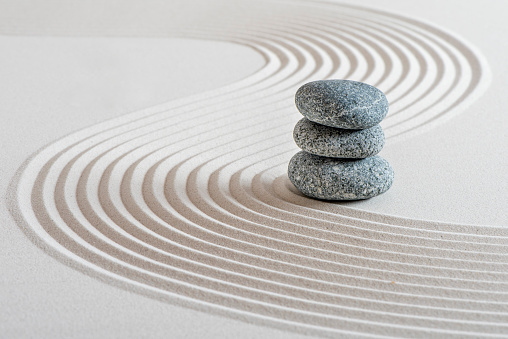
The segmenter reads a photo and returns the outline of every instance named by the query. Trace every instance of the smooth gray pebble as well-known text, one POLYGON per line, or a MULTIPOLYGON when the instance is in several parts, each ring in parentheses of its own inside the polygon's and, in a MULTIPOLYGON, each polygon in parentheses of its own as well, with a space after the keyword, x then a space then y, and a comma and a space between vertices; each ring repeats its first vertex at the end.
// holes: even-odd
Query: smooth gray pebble
POLYGON ((365 83, 347 80, 321 80, 305 84, 298 89, 295 96, 295 103, 301 114, 311 121, 328 126, 347 129, 365 129, 379 124, 384 118, 388 111, 389 105, 384 93, 375 87, 365 83))
POLYGON ((304 151, 300 151, 292 157, 289 163, 288 170, 288 175, 290 180, 300 192, 310 197, 319 199, 330 200, 352 200, 367 199, 376 196, 385 192, 391 187, 394 177, 394 172, 388 161, 377 155, 363 159, 357 160, 340 159, 317 156, 304 151))
POLYGON ((328 157, 357 159, 369 157, 379 153, 383 147, 385 142, 385 138, 383 130, 379 124, 366 129, 358 130, 342 129, 321 125, 313 122, 303 117, 295 126, 293 133, 294 140, 298 147, 307 152, 317 155, 328 157))

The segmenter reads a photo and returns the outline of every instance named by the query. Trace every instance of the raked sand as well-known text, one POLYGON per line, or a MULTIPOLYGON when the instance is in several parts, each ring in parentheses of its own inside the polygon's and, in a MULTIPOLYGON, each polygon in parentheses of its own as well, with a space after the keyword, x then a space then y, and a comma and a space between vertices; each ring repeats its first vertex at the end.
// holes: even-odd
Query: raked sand
MULTIPOLYGON (((170 51, 153 51, 162 40, 193 59, 181 60, 172 48, 175 69, 164 82, 147 62, 146 86, 108 88, 113 76, 105 78, 112 104, 125 102, 119 93, 137 93, 148 87, 158 88, 154 95, 125 100, 144 109, 121 115, 130 107, 109 105, 117 115, 47 143, 18 169, 8 188, 7 203, 16 223, 30 240, 50 256, 80 272, 77 277, 98 279, 100 288, 128 291, 131 303, 167 303, 166 315, 183 306, 179 324, 198 337, 193 321, 206 328, 208 319, 219 319, 229 324, 224 330, 232 336, 235 331, 284 336, 298 333, 325 336, 349 335, 436 336, 494 335, 508 333, 507 239, 505 197, 498 193, 507 185, 498 169, 505 164, 488 145, 506 146, 506 137, 470 128, 497 125, 506 120, 491 109, 483 117, 473 111, 490 104, 499 111, 492 69, 500 65, 481 49, 447 29, 405 15, 325 1, 168 4, 160 7, 143 4, 144 17, 130 16, 137 11, 128 6, 108 22, 108 11, 97 17, 85 4, 79 11, 62 5, 63 14, 49 23, 39 17, 3 32, 16 35, 131 36, 152 42, 146 48, 157 56, 170 51), (299 117, 293 102, 294 91, 304 82, 328 78, 345 78, 369 83, 386 92, 391 109, 382 124, 388 141, 382 153, 392 164, 396 174, 394 188, 379 197, 364 202, 332 203, 309 199, 299 194, 286 177, 287 162, 297 149, 292 139, 292 128, 299 117), (161 88, 173 94, 175 99, 167 102, 161 88), (79 24, 90 17, 93 25, 79 24)), ((5 333, 23 333, 21 318, 9 315, 5 333)), ((155 334, 164 332, 166 324, 150 326, 155 334)), ((111 318, 130 317, 124 308, 111 318)), ((102 110, 108 110, 108 96, 104 93, 102 110)), ((18 49, 20 42, 6 41, 18 49)), ((30 266, 37 271, 46 264, 30 266)), ((109 333, 99 325, 98 333, 109 333)), ((122 64, 110 68, 122 71, 122 64)))

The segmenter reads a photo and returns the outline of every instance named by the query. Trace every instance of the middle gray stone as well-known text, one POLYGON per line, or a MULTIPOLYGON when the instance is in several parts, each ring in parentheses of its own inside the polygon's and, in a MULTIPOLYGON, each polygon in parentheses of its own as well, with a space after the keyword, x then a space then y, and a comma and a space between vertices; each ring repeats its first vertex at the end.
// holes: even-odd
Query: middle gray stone
POLYGON ((293 137, 298 147, 307 152, 316 155, 328 157, 357 159, 372 156, 380 152, 384 145, 385 141, 384 133, 380 125, 373 126, 373 127, 361 130, 349 130, 330 127, 315 123, 303 117, 296 125, 293 132, 293 137))

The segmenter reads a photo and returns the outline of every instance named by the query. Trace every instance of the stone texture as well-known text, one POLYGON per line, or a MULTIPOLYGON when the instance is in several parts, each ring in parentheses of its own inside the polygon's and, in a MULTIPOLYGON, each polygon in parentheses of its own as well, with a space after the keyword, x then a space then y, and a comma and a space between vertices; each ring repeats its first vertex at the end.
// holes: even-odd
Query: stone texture
POLYGON ((306 118, 314 122, 328 126, 346 129, 364 129, 377 125, 386 115, 388 111, 388 102, 384 94, 379 89, 364 83, 346 80, 323 80, 308 83, 299 88, 295 96, 295 102, 298 109, 306 118))
POLYGON ((313 154, 327 157, 344 158, 364 158, 375 155, 380 152, 384 145, 385 141, 384 133, 380 125, 361 130, 341 129, 326 126, 315 123, 303 117, 295 126, 293 133, 293 137, 298 147, 305 151, 313 154))
POLYGON ((375 156, 357 160, 330 158, 318 156, 303 151, 299 151, 289 162, 288 173, 289 178, 299 191, 310 197, 327 200, 352 200, 367 199, 376 196, 385 192, 391 187, 394 177, 393 169, 387 161, 379 156, 375 156))

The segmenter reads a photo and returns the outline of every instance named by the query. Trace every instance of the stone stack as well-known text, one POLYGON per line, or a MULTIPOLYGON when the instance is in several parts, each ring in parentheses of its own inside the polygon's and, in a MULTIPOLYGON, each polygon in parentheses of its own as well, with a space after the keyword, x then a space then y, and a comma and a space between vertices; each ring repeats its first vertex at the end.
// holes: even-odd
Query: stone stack
POLYGON ((393 169, 387 161, 376 154, 383 148, 385 140, 384 133, 379 124, 388 112, 388 102, 384 94, 376 88, 364 83, 345 80, 322 80, 308 83, 299 88, 295 97, 296 106, 304 118, 296 124, 293 135, 295 142, 302 150, 291 158, 288 169, 288 176, 299 191, 310 197, 327 200, 352 200, 367 199, 386 192, 392 185, 394 174, 393 169))

